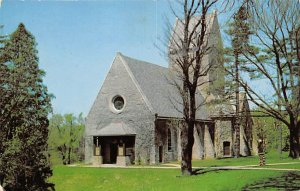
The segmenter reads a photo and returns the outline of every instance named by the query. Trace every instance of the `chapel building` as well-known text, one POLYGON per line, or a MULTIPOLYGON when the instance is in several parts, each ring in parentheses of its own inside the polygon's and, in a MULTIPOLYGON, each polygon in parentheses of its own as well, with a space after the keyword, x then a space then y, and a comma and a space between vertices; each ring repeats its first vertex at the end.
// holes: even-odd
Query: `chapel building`
MULTIPOLYGON (((85 162, 94 165, 109 164, 125 165, 134 164, 151 164, 162 163, 174 160, 181 160, 180 126, 183 119, 181 98, 177 88, 171 82, 172 74, 176 67, 170 58, 168 68, 139 60, 117 53, 109 71, 87 117, 85 137, 85 162)), ((196 102, 201 105, 197 110, 194 134, 193 159, 232 157, 235 139, 234 125, 235 121, 235 109, 232 99, 220 104, 200 104, 218 99, 224 90, 224 72, 222 54, 218 49, 223 47, 216 13, 214 12, 207 18, 208 46, 214 47, 203 59, 204 65, 214 64, 214 68, 198 80, 211 81, 199 87, 196 96, 196 102)), ((247 156, 252 153, 252 120, 246 95, 241 93, 239 98, 240 102, 241 123, 240 130, 240 155, 247 156)), ((174 26, 173 39, 177 40, 174 33, 179 34, 182 29, 181 22, 177 20, 174 26)), ((169 45, 169 58, 175 57, 174 48, 171 41, 169 45)))

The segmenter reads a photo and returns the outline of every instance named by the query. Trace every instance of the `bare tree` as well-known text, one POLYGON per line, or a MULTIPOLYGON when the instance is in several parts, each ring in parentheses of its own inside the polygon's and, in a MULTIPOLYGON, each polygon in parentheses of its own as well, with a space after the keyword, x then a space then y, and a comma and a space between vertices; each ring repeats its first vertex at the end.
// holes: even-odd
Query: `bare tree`
POLYGON ((299 45, 300 23, 300 2, 295 0, 270 0, 268 1, 258 0, 252 2, 251 12, 252 18, 252 24, 254 31, 252 42, 259 46, 261 51, 250 49, 243 55, 250 64, 246 67, 251 79, 258 79, 267 85, 265 91, 257 88, 257 83, 248 83, 246 78, 240 78, 240 84, 245 90, 248 96, 253 103, 263 109, 264 112, 272 116, 282 122, 289 128, 290 136, 290 151, 289 156, 293 158, 299 158, 299 150, 300 106, 300 49, 299 45))
POLYGON ((205 77, 212 67, 214 65, 204 62, 205 57, 212 49, 208 40, 208 36, 210 32, 208 26, 213 14, 208 16, 209 11, 211 8, 218 0, 186 0, 177 2, 182 12, 182 17, 172 8, 173 13, 177 18, 177 30, 173 30, 169 40, 169 58, 172 65, 172 70, 175 75, 174 85, 177 87, 182 99, 182 108, 183 120, 181 128, 181 149, 182 147, 181 156, 182 159, 181 164, 181 169, 182 175, 192 175, 192 150, 194 142, 194 137, 193 137, 195 121, 196 121, 196 112, 198 107, 204 103, 197 103, 196 95, 199 86, 203 86, 211 80, 199 80, 205 77))

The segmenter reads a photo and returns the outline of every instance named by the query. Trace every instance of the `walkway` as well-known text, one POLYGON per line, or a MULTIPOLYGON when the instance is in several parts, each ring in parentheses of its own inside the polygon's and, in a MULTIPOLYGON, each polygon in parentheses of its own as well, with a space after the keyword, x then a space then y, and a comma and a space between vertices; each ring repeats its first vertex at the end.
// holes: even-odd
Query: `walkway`
MULTIPOLYGON (((300 166, 300 162, 290 162, 288 163, 276 163, 268 164, 264 167, 260 167, 259 165, 253 165, 233 166, 225 166, 207 167, 197 166, 193 166, 193 169, 208 169, 227 170, 263 170, 282 171, 299 171, 300 173, 300 169, 284 168, 265 168, 269 166, 285 165, 294 164, 299 164, 300 166)), ((165 169, 178 169, 180 168, 180 164, 172 164, 156 165, 150 166, 152 165, 140 166, 134 166, 136 165, 130 166, 120 166, 113 164, 103 164, 99 166, 87 165, 81 167, 87 167, 114 168, 142 168, 165 169)), ((72 166, 79 166, 77 165, 69 165, 72 166)))
MULTIPOLYGON (((252 165, 234 166, 225 166, 207 167, 197 166, 193 166, 193 169, 211 169, 228 170, 267 170, 284 171, 300 171, 300 169, 296 169, 282 168, 265 168, 268 166, 286 165, 293 164, 299 164, 300 166, 300 162, 291 162, 287 163, 274 163, 268 164, 264 167, 262 167, 258 165, 252 165)), ((173 167, 174 168, 180 168, 180 165, 178 164, 166 164, 164 165, 169 165, 173 167)))

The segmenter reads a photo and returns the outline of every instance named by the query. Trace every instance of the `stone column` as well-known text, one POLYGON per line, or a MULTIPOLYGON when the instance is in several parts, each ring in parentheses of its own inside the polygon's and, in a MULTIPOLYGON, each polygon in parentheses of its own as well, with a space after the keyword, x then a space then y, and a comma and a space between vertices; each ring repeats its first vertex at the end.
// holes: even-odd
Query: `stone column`
POLYGON ((250 147, 249 149, 246 141, 249 141, 247 140, 246 140, 246 136, 244 126, 240 125, 240 155, 245 156, 249 156, 250 154, 250 149, 249 151, 250 147))
POLYGON ((179 124, 177 138, 178 141, 177 142, 178 156, 178 161, 181 161, 182 157, 181 159, 181 150, 182 152, 181 143, 181 136, 180 138, 181 130, 181 124, 179 124))
POLYGON ((221 138, 222 129, 221 124, 219 120, 215 120, 215 149, 216 157, 223 157, 223 140, 221 138))
POLYGON ((204 150, 204 126, 205 128, 204 124, 199 124, 195 127, 197 128, 200 142, 200 155, 201 159, 204 159, 204 153, 205 155, 204 150))
POLYGON ((150 154, 150 164, 155 164, 156 162, 156 148, 154 143, 151 147, 150 154))
POLYGON ((193 154, 192 158, 195 159, 202 159, 201 150, 202 150, 204 149, 200 147, 202 147, 199 134, 196 126, 195 125, 194 132, 194 141, 193 150, 193 154))
POLYGON ((152 129, 150 136, 151 134, 151 138, 149 146, 149 163, 151 164, 155 164, 156 162, 156 145, 155 138, 156 134, 155 136, 156 123, 152 123, 154 124, 151 124, 151 131, 152 129))
POLYGON ((96 145, 93 145, 93 160, 92 162, 94 166, 101 166, 99 165, 103 164, 103 159, 101 155, 101 147, 99 137, 97 137, 96 140, 96 145))
POLYGON ((214 146, 212 141, 211 136, 208 129, 208 127, 205 123, 204 136, 204 146, 205 158, 214 158, 215 156, 214 146))
POLYGON ((94 153, 93 149, 94 145, 93 147, 93 136, 86 136, 85 139, 85 163, 87 164, 91 164, 93 160, 93 151, 94 153))
POLYGON ((117 160, 116 164, 120 166, 126 166, 130 164, 130 160, 128 156, 125 156, 125 145, 123 142, 122 145, 118 145, 118 153, 117 160))
POLYGON ((124 156, 125 154, 125 145, 123 142, 121 146, 119 144, 118 147, 118 156, 124 156))

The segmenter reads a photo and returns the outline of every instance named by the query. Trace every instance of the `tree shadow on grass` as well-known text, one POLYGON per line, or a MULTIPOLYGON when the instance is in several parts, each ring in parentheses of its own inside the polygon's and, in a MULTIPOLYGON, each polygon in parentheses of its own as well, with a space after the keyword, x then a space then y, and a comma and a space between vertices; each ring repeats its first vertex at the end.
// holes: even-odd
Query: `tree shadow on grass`
MULTIPOLYGON (((218 173, 218 171, 226 171, 231 169, 221 169, 205 168, 198 168, 193 170, 191 175, 194 176, 205 174, 210 172, 214 172, 218 173)), ((179 175, 175 177, 181 178, 179 177, 187 177, 189 176, 179 175)))
POLYGON ((249 185, 247 185, 243 188, 242 189, 243 191, 262 190, 272 189, 289 191, 300 190, 300 173, 298 172, 287 172, 289 173, 285 173, 281 176, 272 178, 265 179, 254 183, 249 185))
POLYGON ((230 169, 220 169, 206 168, 198 168, 192 171, 192 175, 199 175, 211 172, 226 171, 230 169))

